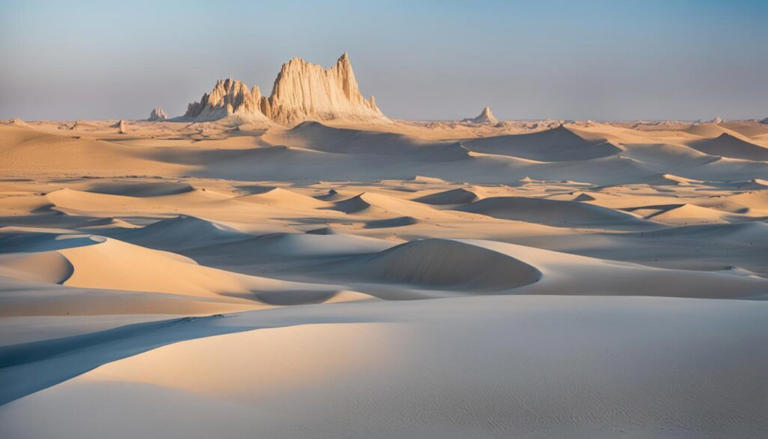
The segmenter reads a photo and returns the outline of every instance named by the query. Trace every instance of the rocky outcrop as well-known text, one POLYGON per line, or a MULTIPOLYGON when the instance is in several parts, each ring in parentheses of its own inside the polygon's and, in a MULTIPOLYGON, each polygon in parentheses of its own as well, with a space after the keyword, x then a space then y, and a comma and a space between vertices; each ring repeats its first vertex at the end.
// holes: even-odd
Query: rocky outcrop
POLYGON ((167 120, 168 118, 167 114, 160 108, 156 108, 154 109, 153 109, 148 119, 150 121, 158 121, 167 120))
POLYGON ((765 118, 761 120, 760 123, 764 124, 768 124, 768 118, 765 118))
POLYGON ((381 119, 385 117, 376 105, 373 97, 365 100, 359 89, 348 55, 344 53, 331 68, 325 69, 321 66, 296 58, 283 65, 274 84, 271 96, 262 100, 262 112, 271 119, 279 123, 290 125, 307 120, 360 119, 381 119))
POLYGON ((499 123, 498 119, 492 114, 490 107, 486 106, 483 110, 477 117, 469 119, 464 119, 463 122, 483 124, 488 124, 495 125, 499 123))
POLYGON ((198 121, 209 121, 221 119, 233 116, 239 116, 246 119, 267 120, 259 108, 259 104, 261 96, 259 88, 255 87, 251 90, 242 82, 228 78, 224 80, 218 80, 211 92, 204 94, 199 102, 190 103, 183 118, 198 121))
POLYGON ((348 55, 344 53, 331 68, 326 69, 321 66, 296 58, 284 64, 274 83, 273 90, 269 97, 262 97, 259 88, 255 87, 251 90, 243 83, 234 79, 219 80, 211 92, 204 94, 200 101, 189 104, 188 109, 183 118, 196 121, 209 121, 235 116, 248 119, 269 120, 286 125, 294 125, 307 120, 324 121, 331 120, 388 121, 377 106, 373 97, 366 99, 360 92, 348 55))
MULTIPOLYGON (((124 120, 119 120, 119 121, 112 125, 110 126, 113 128, 117 128, 119 133, 122 134, 126 134, 127 130, 127 126, 124 120)), ((77 122, 76 122, 72 129, 74 129, 77 124, 77 122)))
POLYGON ((14 118, 10 120, 7 122, 11 125, 23 127, 28 127, 29 125, 22 119, 18 118, 14 118))

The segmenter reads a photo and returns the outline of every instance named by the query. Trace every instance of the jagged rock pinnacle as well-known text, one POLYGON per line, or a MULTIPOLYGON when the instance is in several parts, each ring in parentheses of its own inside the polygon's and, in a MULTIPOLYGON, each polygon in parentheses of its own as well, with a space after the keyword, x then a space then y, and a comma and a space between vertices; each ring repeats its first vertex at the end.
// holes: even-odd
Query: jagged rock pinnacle
POLYGON ((259 120, 267 120, 259 108, 260 92, 257 86, 251 90, 242 82, 229 78, 222 80, 218 80, 211 92, 204 94, 199 102, 190 103, 184 118, 200 121, 208 121, 220 119, 235 115, 248 119, 259 120))
POLYGON ((197 121, 221 119, 232 115, 263 120, 269 119, 281 124, 292 125, 307 120, 333 120, 337 119, 366 120, 388 120, 377 107, 373 97, 366 99, 361 93, 347 53, 344 52, 333 67, 327 69, 299 58, 293 58, 283 65, 275 81, 271 95, 263 98, 257 86, 250 93, 244 83, 231 79, 219 80, 212 91, 203 95, 200 101, 190 104, 184 118, 197 121))
POLYGON ((474 118, 468 119, 464 119, 464 122, 467 122, 483 124, 496 124, 499 122, 496 118, 491 111, 490 107, 486 106, 478 116, 474 118))
POLYGON ((154 109, 153 109, 148 119, 150 121, 159 121, 168 119, 168 117, 166 113, 160 108, 156 108, 154 109))

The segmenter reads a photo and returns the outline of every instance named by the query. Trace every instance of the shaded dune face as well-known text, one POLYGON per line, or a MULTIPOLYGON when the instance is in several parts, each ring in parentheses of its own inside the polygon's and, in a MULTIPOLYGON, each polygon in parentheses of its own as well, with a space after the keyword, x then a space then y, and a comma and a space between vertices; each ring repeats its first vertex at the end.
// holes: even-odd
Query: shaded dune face
POLYGON ((536 282, 541 276, 541 272, 534 267, 509 256, 476 246, 456 241, 440 239, 425 239, 410 242, 391 248, 373 256, 352 262, 343 267, 343 271, 359 278, 376 282, 400 283, 428 288, 454 289, 475 292, 489 292, 506 290, 536 282))
POLYGON ((87 191, 96 193, 138 197, 148 197, 179 194, 193 191, 194 189, 191 185, 183 183, 162 182, 164 183, 99 183, 88 186, 87 191))
POLYGON ((194 217, 183 215, 175 218, 164 219, 137 229, 118 230, 109 234, 114 237, 127 242, 161 250, 173 250, 188 249, 251 238, 249 235, 243 234, 222 225, 194 217))
POLYGON ((550 225, 561 226, 567 225, 574 226, 638 226, 649 225, 642 220, 630 214, 577 201, 565 201, 529 198, 523 197, 492 197, 480 200, 459 208, 464 211, 482 214, 498 218, 526 221, 534 221, 550 225))
POLYGON ((550 162, 586 160, 619 154, 622 150, 616 146, 606 141, 588 141, 567 128, 562 126, 554 129, 528 134, 498 136, 466 141, 464 143, 470 150, 479 152, 513 156, 537 161, 550 162))
POLYGON ((401 134, 330 127, 317 122, 308 121, 298 125, 288 132, 287 137, 298 144, 307 148, 325 152, 344 154, 360 154, 373 155, 400 156, 432 161, 447 161, 464 160, 470 158, 469 152, 460 142, 428 142, 419 140, 413 137, 401 134))
POLYGON ((440 205, 461 204, 473 202, 478 198, 477 194, 469 190, 460 188, 449 190, 436 193, 417 198, 414 201, 422 202, 427 204, 440 205))
POLYGON ((49 251, 38 253, 24 253, 0 254, 0 276, 26 281, 61 284, 71 277, 74 272, 74 267, 67 258, 55 251, 49 251))
POLYGON ((730 158, 758 161, 768 161, 768 148, 761 146, 739 138, 727 133, 724 133, 716 138, 692 142, 690 146, 699 151, 712 155, 730 158))

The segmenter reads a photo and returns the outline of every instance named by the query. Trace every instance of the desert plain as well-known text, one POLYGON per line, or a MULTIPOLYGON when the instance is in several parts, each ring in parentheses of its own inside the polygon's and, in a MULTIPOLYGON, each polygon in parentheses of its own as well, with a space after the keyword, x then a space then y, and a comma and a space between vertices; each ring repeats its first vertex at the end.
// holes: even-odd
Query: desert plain
POLYGON ((221 81, 183 116, 168 119, 160 110, 144 121, 6 121, 0 124, 0 437, 7 438, 267 437, 271 438, 762 437, 768 429, 768 129, 767 121, 497 121, 489 109, 464 121, 408 121, 386 118, 373 101, 361 98, 346 54, 329 70, 295 59, 284 66, 269 99, 233 80, 221 81), (331 91, 306 97, 290 84, 331 91))

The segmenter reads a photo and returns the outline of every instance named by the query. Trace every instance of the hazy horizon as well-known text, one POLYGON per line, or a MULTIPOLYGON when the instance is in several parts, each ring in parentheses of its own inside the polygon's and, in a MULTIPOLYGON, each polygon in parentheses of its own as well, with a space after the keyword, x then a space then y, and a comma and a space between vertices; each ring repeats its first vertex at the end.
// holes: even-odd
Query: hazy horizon
POLYGON ((761 119, 768 116, 768 86, 764 80, 768 58, 768 3, 757 1, 657 1, 629 4, 606 1, 518 3, 490 1, 467 4, 459 2, 387 2, 375 5, 336 1, 308 5, 295 2, 256 5, 238 0, 215 5, 141 1, 132 4, 86 1, 70 3, 13 0, 0 3, 0 51, 4 61, 0 69, 0 119, 145 119, 155 106, 174 116, 182 114, 187 104, 211 89, 217 78, 234 77, 269 94, 281 64, 294 56, 328 67, 345 51, 349 52, 361 90, 367 96, 373 95, 384 113, 395 118, 428 120, 472 118, 487 104, 500 119, 580 119, 609 120, 654 119, 761 119))

